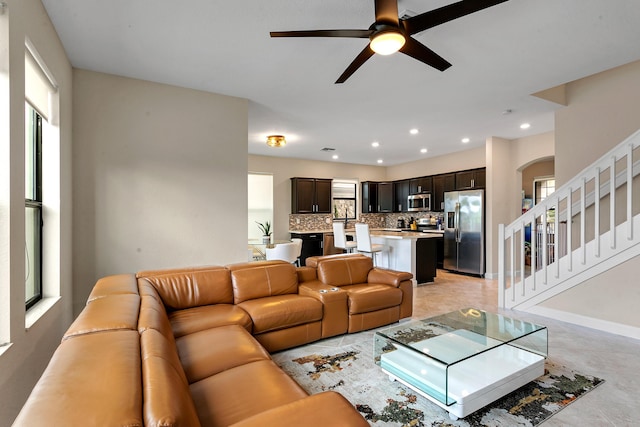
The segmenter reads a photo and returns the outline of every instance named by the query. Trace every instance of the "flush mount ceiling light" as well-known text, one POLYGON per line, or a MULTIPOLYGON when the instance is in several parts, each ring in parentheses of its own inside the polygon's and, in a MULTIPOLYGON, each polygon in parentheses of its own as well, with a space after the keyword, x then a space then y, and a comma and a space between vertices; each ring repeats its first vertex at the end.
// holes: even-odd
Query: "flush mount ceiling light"
POLYGON ((372 141, 371 146, 375 148, 379 147, 379 142, 373 142, 372 141))
POLYGON ((400 33, 396 28, 389 28, 391 29, 380 31, 371 37, 370 48, 376 53, 382 55, 389 55, 394 53, 401 49, 404 45, 406 40, 402 33, 400 33))
POLYGON ((531 128, 529 127, 532 126, 528 123, 524 123, 520 125, 520 128, 524 130, 525 129, 531 128))
POLYGON ((466 137, 462 139, 461 142, 466 144, 467 143, 471 142, 470 141, 470 139, 466 137))
POLYGON ((412 128, 414 129, 410 129, 410 131, 409 131, 411 135, 417 135, 419 132, 420 131, 416 128, 412 128))
POLYGON ((282 147, 286 145, 286 140, 284 136, 282 135, 269 135, 266 142, 268 146, 273 147, 282 147))

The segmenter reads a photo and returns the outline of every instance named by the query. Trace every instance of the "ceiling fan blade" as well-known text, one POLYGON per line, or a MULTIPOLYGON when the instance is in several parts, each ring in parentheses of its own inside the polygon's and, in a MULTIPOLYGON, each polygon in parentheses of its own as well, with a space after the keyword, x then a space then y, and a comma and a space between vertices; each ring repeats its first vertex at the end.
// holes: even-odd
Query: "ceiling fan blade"
POLYGON ((411 37, 407 37, 405 44, 399 51, 413 58, 441 71, 445 70, 451 66, 451 64, 443 58, 430 49, 411 37))
POLYGON ((382 22, 392 24, 397 26, 399 22, 398 11, 398 7, 397 0, 375 0, 375 9, 376 23, 382 22))
POLYGON ((374 55, 374 51, 367 45, 347 68, 334 84, 339 84, 343 83, 362 65, 372 56, 374 55))
POLYGON ((411 35, 442 24, 464 16, 507 1, 509 0, 464 0, 415 16, 405 20, 401 21, 406 32, 411 35))
POLYGON ((348 29, 343 30, 311 30, 270 32, 270 37, 331 37, 354 38, 369 38, 373 30, 348 29))

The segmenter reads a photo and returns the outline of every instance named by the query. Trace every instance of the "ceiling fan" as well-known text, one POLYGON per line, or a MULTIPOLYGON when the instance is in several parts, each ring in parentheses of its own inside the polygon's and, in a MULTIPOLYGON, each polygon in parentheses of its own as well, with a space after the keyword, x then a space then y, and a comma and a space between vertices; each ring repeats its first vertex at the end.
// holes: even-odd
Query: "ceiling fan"
POLYGON ((290 31, 270 32, 271 37, 332 37, 355 38, 370 38, 370 43, 360 53, 337 80, 336 84, 344 82, 375 53, 386 55, 399 51, 415 59, 442 71, 450 67, 450 63, 430 49, 410 36, 414 34, 481 10, 504 2, 509 0, 464 0, 405 19, 400 19, 398 15, 398 0, 375 0, 375 22, 367 29, 321 30, 290 31))

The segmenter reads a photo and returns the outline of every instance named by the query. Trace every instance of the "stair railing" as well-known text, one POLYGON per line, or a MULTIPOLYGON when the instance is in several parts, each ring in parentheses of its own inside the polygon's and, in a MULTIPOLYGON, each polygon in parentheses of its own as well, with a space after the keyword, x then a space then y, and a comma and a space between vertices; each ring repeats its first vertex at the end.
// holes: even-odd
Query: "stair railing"
POLYGON ((535 304, 554 294, 551 289, 634 244, 634 207, 634 187, 634 178, 640 171, 640 156, 640 129, 588 167, 509 225, 500 224, 498 240, 498 271, 499 305, 504 308, 535 304))

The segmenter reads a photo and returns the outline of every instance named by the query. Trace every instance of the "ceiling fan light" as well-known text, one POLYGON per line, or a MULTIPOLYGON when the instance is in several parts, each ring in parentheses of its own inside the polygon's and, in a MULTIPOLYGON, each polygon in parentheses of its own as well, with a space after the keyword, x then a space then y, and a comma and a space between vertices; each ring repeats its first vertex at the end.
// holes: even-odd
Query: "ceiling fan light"
POLYGON ((405 37, 400 32, 394 31, 387 31, 379 33, 372 38, 370 44, 371 49, 376 53, 382 55, 389 55, 394 53, 401 49, 405 43, 405 37))
POLYGON ((286 140, 284 136, 282 135, 269 135, 267 138, 266 144, 271 147, 282 147, 286 145, 286 140))

